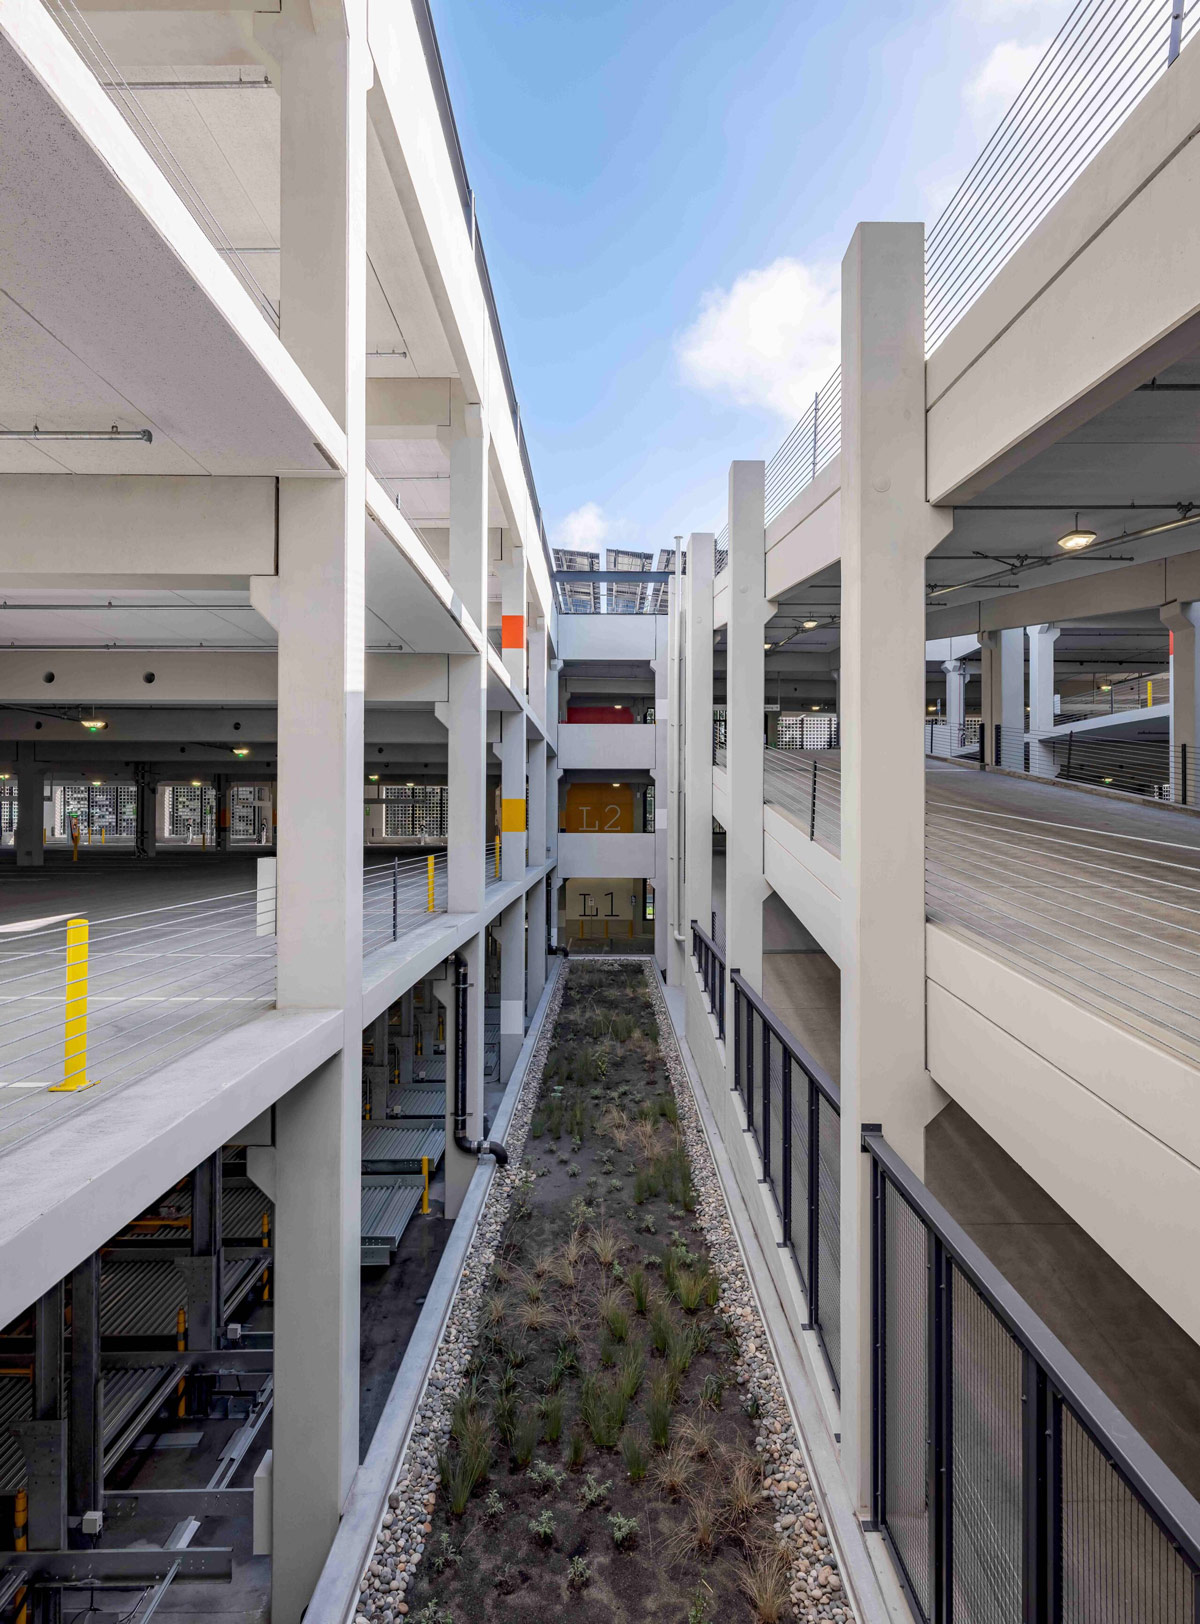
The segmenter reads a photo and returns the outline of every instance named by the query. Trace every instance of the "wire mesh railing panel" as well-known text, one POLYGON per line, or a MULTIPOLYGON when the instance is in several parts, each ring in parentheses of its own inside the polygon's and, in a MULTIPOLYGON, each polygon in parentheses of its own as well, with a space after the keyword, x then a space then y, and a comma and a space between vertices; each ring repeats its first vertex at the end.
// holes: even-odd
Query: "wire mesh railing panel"
POLYGON ((933 1617, 934 1573, 930 1446, 931 1431, 928 1315, 930 1287, 927 1230, 919 1217, 886 1182, 883 1189, 882 1382, 883 1386, 881 1504, 882 1520, 908 1583, 926 1620, 933 1617))
POLYGON ((1022 1617, 1022 1356, 1020 1348, 961 1270, 952 1269, 951 1394, 951 1481, 954 1618, 962 1624, 1005 1624, 1022 1617))
POLYGON ((840 1136, 841 1126, 839 1113, 819 1090, 817 1098, 818 1144, 817 1192, 815 1205, 816 1237, 815 1263, 818 1283, 816 1325, 827 1355, 835 1385, 840 1387, 841 1371, 840 1136))
POLYGON ((1079 0, 929 234, 926 249, 926 346, 931 353, 1166 69, 1181 41, 1192 36, 1198 20, 1170 0, 1079 0), (1178 12, 1183 28, 1173 33, 1174 13, 1178 12))
POLYGON ((790 1081, 792 1094, 790 1152, 791 1160, 791 1189, 792 1193, 789 1234, 792 1252, 806 1295, 811 1303, 813 1272, 811 1261, 811 1250, 816 1241, 820 1220, 815 1218, 808 1198, 811 1164, 810 1136, 816 1124, 816 1089, 793 1059, 790 1081))
POLYGON ((1062 1476, 1061 1563, 1062 1624, 1194 1624, 1198 1600, 1196 1571, 1141 1504, 1067 1406, 1061 1406, 1061 1472, 1062 1476))

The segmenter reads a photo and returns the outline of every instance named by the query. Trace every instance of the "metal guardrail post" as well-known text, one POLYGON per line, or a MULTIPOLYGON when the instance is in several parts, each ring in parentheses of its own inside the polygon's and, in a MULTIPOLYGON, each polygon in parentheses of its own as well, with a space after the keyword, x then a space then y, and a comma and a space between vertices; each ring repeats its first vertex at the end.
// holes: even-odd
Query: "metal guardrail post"
POLYGON ((952 1617, 953 1591, 953 1427, 952 1397, 953 1363, 953 1310, 951 1261, 941 1240, 930 1230, 931 1266, 929 1278, 930 1370, 930 1420, 929 1503, 931 1507, 933 1551, 933 1605, 935 1620, 947 1621, 952 1617))
POLYGON ((392 885, 392 937, 395 942, 398 938, 398 922, 399 910, 398 906, 399 878, 399 857, 394 857, 393 862, 392 885))
POLYGON ((791 1246, 792 1188, 793 1087, 792 1056, 784 1044, 781 1048, 781 1130, 782 1136, 781 1159, 781 1201, 782 1235, 781 1246, 791 1246))
POLYGON ((820 1097, 814 1081, 808 1077, 808 1129, 806 1183, 807 1224, 806 1277, 810 1323, 815 1327, 818 1323, 820 1298, 819 1261, 820 1097))
POLYGON ((761 1127, 760 1148, 762 1168, 760 1183, 770 1183, 771 1165, 771 1082, 770 1050, 771 1032, 767 1023, 762 1021, 762 1047, 761 1056, 762 1080, 760 1092, 761 1104, 761 1127))
POLYGON ((816 796, 817 774, 817 765, 816 760, 814 756, 812 764, 809 829, 809 838, 812 843, 815 839, 816 796))
MULTIPOLYGON (((734 1000, 734 1061, 732 1090, 740 1093, 741 1083, 741 1057, 742 1053, 741 1032, 741 1008, 742 1004, 739 987, 733 982, 734 1000)), ((737 974, 736 970, 731 974, 737 974)))

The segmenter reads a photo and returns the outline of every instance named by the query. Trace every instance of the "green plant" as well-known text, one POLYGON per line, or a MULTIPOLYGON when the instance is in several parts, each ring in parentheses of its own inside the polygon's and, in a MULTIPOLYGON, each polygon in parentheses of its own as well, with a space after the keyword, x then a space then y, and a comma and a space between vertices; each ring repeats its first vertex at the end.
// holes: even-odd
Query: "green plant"
POLYGON ((614 1448, 625 1420, 629 1402, 618 1387, 610 1386, 594 1374, 589 1374, 582 1383, 580 1398, 580 1416, 591 1434, 594 1444, 599 1448, 614 1448))
POLYGON ((489 1519, 494 1519, 503 1513, 503 1500, 500 1494, 496 1489, 491 1489, 485 1499, 484 1504, 484 1514, 489 1519))
POLYGON ((660 1097, 658 1104, 659 1114, 673 1125, 678 1125, 679 1116, 677 1103, 673 1095, 667 1094, 660 1097))
POLYGON ((455 1624, 454 1615, 447 1609, 442 1608, 436 1601, 431 1600, 422 1608, 418 1614, 413 1615, 412 1624, 455 1624))
POLYGON ((602 1223, 593 1230, 591 1242, 592 1249, 602 1267, 611 1268, 617 1260, 620 1250, 620 1237, 615 1228, 607 1223, 602 1223))
POLYGON ((608 1291, 600 1300, 598 1305, 600 1316, 614 1341, 625 1342, 628 1336, 630 1323, 628 1312, 620 1295, 615 1291, 608 1291))
POLYGON ((531 1407, 521 1410, 514 1427, 510 1450, 515 1465, 520 1468, 528 1467, 540 1436, 541 1430, 540 1418, 536 1410, 531 1407))
POLYGON ((620 1444, 622 1459, 631 1482, 637 1483, 645 1478, 648 1465, 648 1455, 644 1439, 638 1434, 627 1429, 622 1435, 620 1444))
POLYGON ((586 1508, 590 1508, 605 1502, 611 1487, 611 1480, 601 1483, 593 1472, 588 1472, 586 1476, 580 1492, 580 1503, 586 1508))
POLYGON ((619 1549, 629 1548, 636 1543, 639 1528, 638 1519, 613 1512, 609 1515, 608 1521, 614 1546, 619 1549))
POLYGON ((651 1344, 655 1352, 665 1355, 675 1333, 675 1319, 666 1303, 660 1299, 656 1299, 650 1311, 649 1321, 651 1344))
POLYGON ((702 1587, 698 1586, 689 1602, 686 1624, 710 1624, 710 1616, 708 1610, 707 1601, 702 1587))
POLYGON ((707 1289, 708 1276, 691 1270, 682 1269, 677 1272, 675 1283, 675 1293, 685 1311, 689 1313, 695 1313, 704 1301, 707 1289))
POLYGON ((542 1435, 548 1443, 557 1443, 561 1436, 564 1418, 564 1401, 561 1394, 552 1393, 544 1396, 539 1405, 542 1423, 542 1435))
POLYGON ((618 1391, 622 1394, 628 1404, 635 1398, 640 1388, 645 1373, 645 1356, 640 1346, 634 1344, 626 1346, 617 1365, 615 1379, 618 1391))
POLYGON ((443 1531, 439 1537, 438 1543, 428 1558, 431 1568, 435 1573, 440 1574, 449 1566, 457 1565, 461 1560, 461 1552, 451 1544, 448 1532, 443 1531))
POLYGON ((703 1407, 714 1409, 722 1409, 723 1394, 724 1388, 728 1383, 728 1379, 715 1373, 706 1376, 702 1385, 700 1396, 700 1402, 703 1407))
POLYGON ((592 1575, 590 1566, 585 1557, 581 1556, 575 1556, 570 1559, 567 1572, 567 1580, 569 1588, 576 1590, 581 1590, 590 1582, 592 1575))
POLYGON ((531 1119, 530 1126, 530 1134, 532 1138, 537 1139, 542 1137, 545 1132, 546 1126, 545 1116, 541 1112, 536 1112, 531 1119))
POLYGON ((551 1511, 546 1509, 529 1521, 528 1526, 529 1531, 540 1544, 547 1546, 552 1543, 555 1532, 555 1521, 551 1511))
POLYGON ((570 1470, 578 1470, 582 1465, 587 1453, 587 1440, 584 1432, 577 1428, 569 1435, 567 1450, 567 1465, 570 1470))
POLYGON ((785 1554, 777 1548, 767 1547, 750 1553, 739 1576, 739 1587, 749 1602, 761 1624, 778 1624, 788 1609, 790 1598, 789 1571, 785 1554))
POLYGON ((721 1292, 721 1283, 719 1277, 711 1271, 705 1276, 705 1302, 711 1308, 715 1308, 720 1300, 721 1292))
POLYGON ((569 1178, 577 1178, 580 1173, 580 1169, 577 1163, 571 1163, 568 1167, 567 1174, 569 1178))
POLYGON ((738 1450, 725 1453, 722 1459, 720 1476, 724 1509, 733 1526, 740 1526, 749 1521, 761 1504, 762 1474, 757 1458, 748 1451, 738 1450))
POLYGON ((511 1391, 501 1390, 493 1404, 492 1413, 492 1423, 502 1443, 507 1447, 512 1447, 517 1421, 517 1408, 515 1398, 511 1391))
POLYGON ((546 1493, 561 1487, 566 1475, 561 1469, 548 1462, 538 1460, 531 1465, 527 1474, 541 1492, 546 1493))
POLYGON ((463 1386, 454 1399, 451 1410, 451 1433, 460 1443, 476 1424, 479 1389, 477 1380, 473 1378, 463 1386))
POLYGON ((645 1406, 645 1416, 651 1442, 656 1449, 665 1449, 669 1446, 674 1394, 669 1373, 661 1372, 652 1379, 650 1393, 645 1406))
POLYGON ((640 1315, 646 1315, 649 1301, 649 1281, 644 1269, 640 1267, 630 1272, 628 1279, 629 1288, 632 1294, 636 1313, 640 1315))
POLYGON ((440 1451, 438 1455, 438 1468, 441 1485, 453 1515, 461 1517, 474 1490, 485 1478, 491 1462, 491 1449, 487 1439, 472 1439, 454 1452, 440 1451))

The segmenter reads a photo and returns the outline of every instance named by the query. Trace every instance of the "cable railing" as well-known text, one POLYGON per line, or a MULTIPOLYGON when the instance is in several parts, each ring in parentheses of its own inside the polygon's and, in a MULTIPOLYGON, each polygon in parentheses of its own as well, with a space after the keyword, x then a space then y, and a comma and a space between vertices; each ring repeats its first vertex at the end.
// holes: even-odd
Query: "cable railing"
MULTIPOLYGON (((1102 735, 1092 729, 1061 727, 1050 730, 1028 731, 996 725, 981 731, 975 747, 975 758, 990 766, 1037 778, 1121 792, 1153 800, 1195 805, 1195 754, 1183 741, 1172 749, 1168 732, 1148 737, 1102 735)), ((970 752, 965 748, 957 754, 968 760, 970 752)), ((942 755, 941 749, 927 752, 942 755)))
POLYGON ((935 348, 1168 67, 1195 30, 1200 10, 1185 7, 1184 0, 1079 0, 983 150, 930 231, 926 251, 926 353, 935 348))
POLYGON ((1054 822, 1046 816, 980 805, 942 784, 930 785, 926 813, 926 909, 928 918, 986 939, 990 951, 1110 1019, 1114 1019, 1194 1062, 1200 1055, 1200 830, 1194 843, 1164 839, 1164 825, 1156 822, 1145 834, 1119 833, 1087 820, 1085 807, 1054 822))
POLYGON ((921 1619, 1078 1620, 1082 1624, 1191 1624, 1200 1614, 1200 1506, 1053 1334, 878 1133, 868 1129, 861 1136, 871 1167, 871 1291, 873 1515, 921 1619))
POLYGON ((275 999, 274 887, 263 887, 106 918, 62 917, 0 929, 0 1141, 11 1146, 58 1118, 71 1101, 122 1088, 273 1006, 275 999))
POLYGON ((396 857, 390 862, 365 868, 363 875, 363 956, 400 938, 419 925, 427 915, 447 910, 447 853, 443 850, 415 857, 404 858, 396 857))
POLYGON ((840 1383, 841 1349, 840 1286, 840 1095, 835 1083, 733 967, 729 977, 733 995, 734 1087, 740 1097, 760 1156, 762 1173, 774 1199, 782 1231, 782 1241, 790 1250, 803 1284, 811 1327, 816 1331, 835 1389, 840 1383))
POLYGON ((765 521, 768 525, 837 455, 840 448, 841 382, 840 365, 825 384, 814 395, 811 405, 767 464, 765 472, 765 521))
POLYGON ((800 824, 809 839, 836 856, 840 854, 840 754, 836 761, 829 758, 836 752, 808 752, 770 748, 764 752, 764 803, 781 808, 800 824))

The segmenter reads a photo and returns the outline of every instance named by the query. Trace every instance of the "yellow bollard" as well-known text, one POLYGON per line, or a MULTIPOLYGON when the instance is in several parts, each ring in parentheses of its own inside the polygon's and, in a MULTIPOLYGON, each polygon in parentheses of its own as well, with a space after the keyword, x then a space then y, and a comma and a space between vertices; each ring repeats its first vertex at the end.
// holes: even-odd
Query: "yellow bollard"
POLYGON ((423 1156, 421 1160, 424 1179, 424 1186, 422 1198, 421 1211, 423 1215, 429 1215, 429 1156, 423 1156))
POLYGON ((1151 707, 1153 704, 1153 680, 1148 678, 1147 685, 1147 707, 1151 707))
POLYGON ((65 1033, 64 1074, 61 1082, 51 1086, 50 1091, 77 1091, 92 1085, 87 1076, 88 967, 89 963, 89 928, 87 918, 75 918, 67 922, 65 1033))
MULTIPOLYGON (((264 1211, 261 1222, 262 1245, 265 1250, 270 1244, 270 1214, 264 1211)), ((264 1268, 261 1279, 263 1291, 263 1303, 269 1302, 269 1283, 268 1270, 264 1268)))
MULTIPOLYGON (((21 1489, 17 1491, 14 1512, 14 1549, 18 1552, 28 1551, 27 1527, 28 1523, 28 1499, 27 1490, 21 1489)), ((26 1603, 26 1588, 22 1587, 15 1593, 15 1624, 28 1624, 28 1611, 26 1603)))
POLYGON ((435 856, 431 853, 427 859, 427 912, 433 912, 435 907, 435 856))
MULTIPOLYGON (((186 1351, 186 1311, 181 1307, 177 1312, 176 1333, 177 1351, 181 1352, 186 1351)), ((185 1418, 186 1411, 185 1400, 185 1380, 182 1376, 177 1385, 177 1417, 181 1419, 185 1418)))

